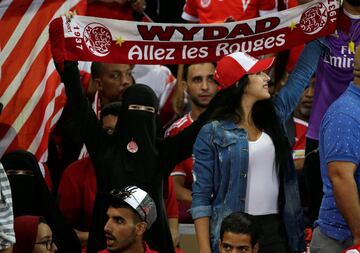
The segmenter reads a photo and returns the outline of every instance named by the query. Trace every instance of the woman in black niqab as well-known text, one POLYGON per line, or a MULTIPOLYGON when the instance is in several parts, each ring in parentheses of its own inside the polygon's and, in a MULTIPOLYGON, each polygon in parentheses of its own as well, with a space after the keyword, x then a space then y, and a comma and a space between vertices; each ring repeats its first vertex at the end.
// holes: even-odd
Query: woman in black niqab
POLYGON ((149 176, 149 174, 144 163, 145 162, 149 165, 154 165, 157 163, 158 155, 156 123, 156 117, 158 109, 158 100, 155 94, 151 88, 142 84, 136 84, 126 90, 123 95, 122 106, 121 112, 118 118, 115 137, 122 146, 124 158, 122 167, 126 170, 134 170, 140 178, 149 176))
POLYGON ((45 217, 54 234, 54 237, 57 241, 58 253, 81 253, 81 246, 76 234, 72 228, 67 222, 59 210, 54 199, 49 190, 42 175, 38 162, 33 154, 26 151, 18 150, 6 154, 1 158, 1 162, 8 176, 12 193, 14 218, 25 215, 41 216, 45 217))

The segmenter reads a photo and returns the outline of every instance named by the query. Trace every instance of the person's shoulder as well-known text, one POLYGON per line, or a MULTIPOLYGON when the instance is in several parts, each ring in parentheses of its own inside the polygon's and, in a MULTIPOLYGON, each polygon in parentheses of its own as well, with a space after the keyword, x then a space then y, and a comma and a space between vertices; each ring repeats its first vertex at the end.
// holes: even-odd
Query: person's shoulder
POLYGON ((92 164, 90 158, 91 157, 85 157, 83 158, 75 161, 69 164, 67 168, 65 169, 64 173, 69 174, 79 174, 83 173, 83 170, 87 170, 92 164))
POLYGON ((201 132, 204 133, 210 134, 215 135, 213 134, 218 134, 224 130, 225 128, 223 127, 224 121, 221 121, 215 120, 207 123, 202 127, 201 132))
POLYGON ((206 127, 211 128, 222 127, 223 128, 227 126, 230 122, 231 121, 225 120, 214 120, 210 121, 203 126, 208 126, 206 127))
POLYGON ((326 131, 329 134, 333 134, 334 131, 340 134, 344 131, 344 128, 360 128, 360 121, 358 117, 360 110, 360 103, 356 106, 352 106, 350 99, 346 96, 342 96, 334 102, 328 109, 324 115, 322 120, 321 129, 322 131, 326 131))
POLYGON ((348 89, 336 100, 330 105, 326 113, 326 117, 330 117, 333 115, 349 115, 349 116, 359 111, 360 109, 360 102, 358 102, 358 96, 354 97, 351 91, 352 87, 348 87, 348 89))

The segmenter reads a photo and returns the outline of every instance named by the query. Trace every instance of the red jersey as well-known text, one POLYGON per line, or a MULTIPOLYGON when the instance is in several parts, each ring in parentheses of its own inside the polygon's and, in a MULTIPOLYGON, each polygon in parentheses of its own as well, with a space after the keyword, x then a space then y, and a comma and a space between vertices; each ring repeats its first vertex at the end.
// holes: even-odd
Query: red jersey
MULTIPOLYGON (((192 157, 187 158, 187 159, 176 165, 171 175, 172 176, 180 175, 185 177, 185 188, 192 190, 192 186, 193 180, 192 173, 193 161, 192 157)), ((168 136, 174 136, 193 123, 193 121, 190 116, 190 112, 184 116, 171 125, 169 129, 167 130, 165 135, 168 136)))
POLYGON ((83 231, 88 231, 92 221, 92 217, 93 207, 97 190, 95 170, 89 157, 84 158, 74 162, 69 165, 64 172, 61 179, 58 190, 59 198, 59 207, 62 213, 72 226, 83 231))
POLYGON ((166 207, 167 217, 170 218, 178 218, 179 216, 179 209, 178 204, 176 198, 176 193, 174 187, 173 179, 170 175, 168 178, 167 192, 167 196, 164 198, 166 207))
MULTIPOLYGON (((145 253, 158 253, 157 251, 151 250, 148 246, 146 242, 144 242, 145 249, 145 253)), ((97 253, 111 253, 106 249, 102 250, 97 253)))
POLYGON ((184 6, 184 9, 182 14, 182 18, 188 21, 194 22, 205 23, 222 23, 229 17, 231 17, 237 21, 250 19, 265 15, 271 12, 277 12, 277 0, 209 0, 187 0, 184 6))
MULTIPOLYGON (((185 176, 185 183, 184 187, 192 191, 193 175, 192 177, 193 158, 189 156, 189 158, 176 165, 170 176, 185 176)), ((177 134, 183 130, 183 129, 192 124, 193 120, 190 116, 190 112, 183 117, 175 122, 170 127, 166 132, 166 136, 173 136, 177 134)), ((190 203, 179 202, 179 223, 193 223, 191 216, 188 211, 190 208, 190 203)))
POLYGON ((294 160, 299 159, 303 159, 306 157, 305 156, 306 134, 308 126, 308 122, 306 122, 300 119, 294 117, 293 119, 295 124, 295 132, 296 134, 295 139, 295 143, 293 147, 292 146, 293 152, 293 158, 294 160))

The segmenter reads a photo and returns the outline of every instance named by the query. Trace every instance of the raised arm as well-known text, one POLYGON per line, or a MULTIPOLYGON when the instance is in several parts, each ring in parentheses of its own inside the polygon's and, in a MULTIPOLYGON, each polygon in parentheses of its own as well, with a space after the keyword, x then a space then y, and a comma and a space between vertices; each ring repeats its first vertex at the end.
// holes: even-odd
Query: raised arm
POLYGON ((59 71, 61 79, 65 86, 65 90, 67 98, 67 102, 71 112, 69 121, 70 125, 70 135, 76 142, 81 143, 85 143, 89 151, 98 148, 98 145, 101 139, 101 135, 103 134, 100 124, 82 88, 80 79, 80 75, 78 67, 76 62, 64 62, 64 71, 59 71))
POLYGON ((289 78, 284 87, 282 87, 279 93, 273 98, 273 102, 278 114, 278 115, 283 123, 287 120, 296 107, 299 101, 304 90, 309 84, 311 78, 315 72, 320 58, 326 48, 325 43, 323 38, 309 42, 305 47, 302 52, 298 60, 294 71, 290 74, 289 78))

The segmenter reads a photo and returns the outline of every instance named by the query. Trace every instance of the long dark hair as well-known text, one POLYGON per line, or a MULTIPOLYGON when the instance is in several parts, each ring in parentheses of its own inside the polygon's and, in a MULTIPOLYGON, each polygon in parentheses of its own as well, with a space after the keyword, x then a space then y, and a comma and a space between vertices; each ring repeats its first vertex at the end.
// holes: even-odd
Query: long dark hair
MULTIPOLYGON (((290 149, 289 145, 281 126, 271 99, 257 101, 253 106, 251 116, 254 123, 257 128, 267 133, 271 138, 274 144, 275 150, 275 156, 276 166, 278 169, 287 163, 288 153, 290 149)), ((222 105, 215 109, 213 114, 210 116, 210 120, 233 120, 236 124, 241 122, 244 116, 241 106, 241 102, 245 89, 249 83, 248 75, 244 75, 237 83, 226 89, 220 90, 214 98, 217 100, 215 104, 222 105)))

